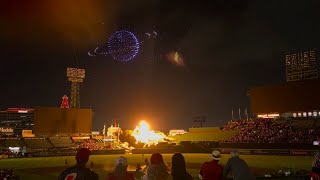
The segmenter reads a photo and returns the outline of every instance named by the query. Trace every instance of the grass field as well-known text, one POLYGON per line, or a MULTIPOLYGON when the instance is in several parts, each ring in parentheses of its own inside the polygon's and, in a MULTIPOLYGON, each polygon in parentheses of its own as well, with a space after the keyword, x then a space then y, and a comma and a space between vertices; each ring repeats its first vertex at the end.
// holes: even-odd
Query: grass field
MULTIPOLYGON (((47 179, 45 180, 57 179, 58 174, 68 167, 75 164, 75 159, 71 156, 64 157, 43 157, 37 158, 5 159, 0 160, 0 168, 12 168, 21 179, 47 179), (68 165, 64 165, 65 159, 68 159, 68 165)), ((284 156, 250 155, 240 155, 248 164, 257 176, 261 176, 266 173, 281 169, 293 168, 293 170, 304 169, 310 170, 313 157, 309 156, 284 156)), ((105 179, 108 172, 112 171, 113 165, 116 158, 121 155, 94 155, 90 157, 88 166, 91 161, 95 164, 93 170, 99 174, 99 179, 105 179)), ((184 154, 187 164, 188 171, 194 178, 198 177, 198 173, 202 163, 210 160, 210 154, 184 154)), ((134 171, 137 163, 144 164, 144 159, 146 158, 150 159, 150 155, 126 154, 129 164, 129 170, 134 171)), ((164 160, 170 167, 172 154, 164 154, 164 160)), ((223 155, 220 164, 224 165, 228 159, 230 155, 223 155)))

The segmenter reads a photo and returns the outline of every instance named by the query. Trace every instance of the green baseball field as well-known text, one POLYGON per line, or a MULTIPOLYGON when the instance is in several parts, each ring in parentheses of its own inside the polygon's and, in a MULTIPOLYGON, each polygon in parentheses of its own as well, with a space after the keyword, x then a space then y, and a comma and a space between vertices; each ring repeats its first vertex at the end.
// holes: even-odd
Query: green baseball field
MULTIPOLYGON (((32 180, 41 179, 52 180, 57 178, 60 172, 69 167, 75 164, 75 159, 71 156, 67 156, 63 157, 50 157, 18 158, 4 159, 0 160, 0 169, 5 168, 12 168, 17 175, 22 179, 28 179, 32 180), (68 159, 68 165, 65 164, 65 159, 68 159)), ((302 169, 310 170, 313 158, 312 156, 279 156, 257 155, 240 155, 248 164, 256 176, 262 176, 267 173, 270 173, 280 169, 284 170, 289 169, 296 171, 302 169)), ((92 155, 87 165, 89 166, 92 161, 93 163, 93 170, 99 174, 99 179, 105 179, 108 172, 112 171, 115 159, 121 155, 92 155)), ((188 171, 195 179, 198 177, 198 173, 202 163, 206 161, 210 161, 210 154, 184 154, 186 160, 188 171)), ((123 155, 128 158, 129 166, 129 171, 135 171, 136 165, 138 163, 144 165, 145 158, 150 159, 150 154, 145 155, 131 154, 123 155)), ((164 160, 170 167, 172 154, 164 154, 164 160)), ((230 155, 223 155, 220 164, 224 165, 228 159, 230 155)))

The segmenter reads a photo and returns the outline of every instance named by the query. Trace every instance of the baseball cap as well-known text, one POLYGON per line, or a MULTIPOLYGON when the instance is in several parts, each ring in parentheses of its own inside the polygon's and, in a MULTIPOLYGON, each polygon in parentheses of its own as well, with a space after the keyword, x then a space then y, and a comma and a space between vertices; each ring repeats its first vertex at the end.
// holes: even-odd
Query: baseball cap
POLYGON ((221 158, 220 151, 216 150, 212 151, 212 158, 215 160, 220 160, 221 158))
POLYGON ((159 153, 155 153, 153 154, 152 155, 150 160, 151 162, 151 164, 159 164, 164 163, 162 155, 159 153))
POLYGON ((126 158, 122 156, 120 156, 120 157, 116 159, 115 164, 115 166, 122 164, 123 166, 127 166, 128 164, 127 158, 126 158))
POLYGON ((85 148, 80 148, 77 152, 76 156, 76 160, 79 162, 87 162, 89 159, 89 157, 91 153, 89 149, 85 148))

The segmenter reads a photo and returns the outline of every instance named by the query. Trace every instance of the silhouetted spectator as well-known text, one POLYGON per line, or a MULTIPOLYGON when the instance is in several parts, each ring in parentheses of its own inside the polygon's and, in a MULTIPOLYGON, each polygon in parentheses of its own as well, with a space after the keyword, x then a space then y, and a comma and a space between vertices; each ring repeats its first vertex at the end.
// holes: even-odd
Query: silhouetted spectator
POLYGON ((213 160, 209 162, 205 162, 202 166, 200 170, 199 177, 200 179, 207 180, 222 180, 223 176, 223 166, 219 165, 218 163, 221 158, 220 152, 218 150, 214 150, 212 153, 212 158, 213 160))
POLYGON ((60 180, 66 180, 64 179, 71 180, 82 180, 87 179, 94 180, 98 180, 98 176, 96 173, 85 167, 89 159, 90 154, 90 150, 89 150, 85 148, 82 148, 78 150, 75 158, 77 162, 76 165, 67 169, 60 174, 58 178, 60 180))
POLYGON ((142 169, 141 165, 140 164, 139 162, 136 167, 136 171, 141 171, 142 169))
POLYGON ((145 158, 145 162, 146 166, 149 166, 149 162, 147 158, 145 158))
POLYGON ((317 153, 314 158, 314 160, 312 166, 311 180, 320 180, 320 153, 317 153))
POLYGON ((163 158, 161 154, 157 153, 154 154, 153 153, 150 159, 150 163, 151 162, 148 168, 147 167, 147 172, 145 176, 144 175, 143 180, 172 180, 172 176, 168 173, 168 170, 163 160, 163 158))
POLYGON ((181 153, 175 153, 172 157, 172 162, 171 171, 172 179, 175 180, 191 180, 193 179, 191 175, 186 171, 186 165, 184 157, 181 153))
POLYGON ((232 171, 232 173, 234 180, 255 180, 255 178, 250 170, 250 169, 245 161, 239 157, 239 153, 237 152, 231 152, 231 157, 226 164, 224 168, 223 175, 226 178, 229 171, 232 171))
POLYGON ((91 161, 90 165, 90 169, 92 169, 94 167, 94 163, 91 161))
POLYGON ((144 173, 142 168, 139 162, 136 167, 136 170, 134 174, 135 178, 138 180, 142 179, 142 178, 144 175, 144 173))
POLYGON ((68 163, 68 160, 66 158, 65 160, 65 165, 69 164, 68 163))
POLYGON ((107 178, 107 180, 134 180, 134 175, 131 173, 127 172, 128 162, 126 157, 120 156, 120 157, 116 159, 115 164, 114 172, 109 174, 107 178))

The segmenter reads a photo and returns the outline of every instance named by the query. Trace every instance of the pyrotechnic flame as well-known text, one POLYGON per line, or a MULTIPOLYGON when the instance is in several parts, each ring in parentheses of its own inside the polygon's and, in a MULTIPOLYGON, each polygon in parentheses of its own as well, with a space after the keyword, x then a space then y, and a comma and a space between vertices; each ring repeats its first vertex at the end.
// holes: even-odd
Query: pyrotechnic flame
POLYGON ((138 126, 134 129, 131 135, 136 139, 136 143, 138 143, 140 142, 145 144, 145 146, 157 145, 160 142, 166 142, 166 139, 169 139, 165 134, 161 132, 157 132, 153 130, 150 130, 150 128, 148 124, 144 121, 141 121, 138 126))

